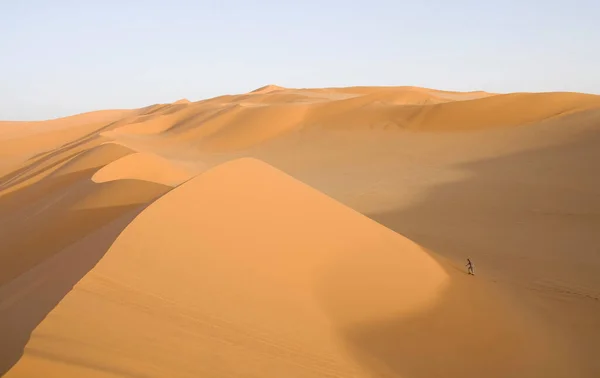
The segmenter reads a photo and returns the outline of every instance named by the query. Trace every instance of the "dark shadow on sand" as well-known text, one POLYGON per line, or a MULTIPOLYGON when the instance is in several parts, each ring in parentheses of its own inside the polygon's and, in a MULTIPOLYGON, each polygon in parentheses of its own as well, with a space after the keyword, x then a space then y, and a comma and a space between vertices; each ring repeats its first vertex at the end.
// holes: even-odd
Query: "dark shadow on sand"
MULTIPOLYGON (((130 210, 123 216, 68 247, 63 251, 51 257, 0 288, 0 334, 2 338, 0 345, 0 375, 5 374, 20 358, 32 332, 83 276, 92 269, 104 255, 121 232, 141 210, 130 210)), ((95 216, 89 212, 86 216, 95 216)))
POLYGON ((358 324, 341 329, 349 353, 365 368, 375 376, 405 378, 483 377, 492 378, 518 377, 523 378, 538 377, 556 378, 569 376, 577 371, 577 367, 569 366, 555 354, 548 336, 542 333, 531 320, 521 317, 522 313, 497 298, 489 298, 495 292, 471 282, 472 277, 452 277, 452 282, 432 308, 421 311, 413 315, 380 320, 372 323, 358 324))
MULTIPOLYGON (((600 198, 600 127, 581 133, 563 144, 466 164, 456 168, 469 172, 468 179, 433 187, 420 202, 411 207, 382 214, 366 214, 372 219, 437 253, 443 261, 452 282, 434 307, 410 316, 401 316, 337 328, 352 357, 374 376, 406 378, 469 377, 600 377, 600 360, 594 356, 600 346, 600 316, 593 318, 594 311, 600 315, 600 304, 588 297, 558 294, 554 291, 531 294, 534 287, 545 279, 552 281, 564 279, 563 284, 573 288, 593 285, 600 270, 600 198), (477 277, 468 276, 463 265, 470 256, 476 265, 477 277), (535 303, 527 303, 525 298, 533 298, 535 303), (572 304, 565 307, 564 298, 572 304)), ((336 272, 342 264, 334 264, 319 290, 323 295, 336 280, 336 272)), ((330 309, 329 313, 334 324, 344 309, 330 309)), ((326 303, 336 296, 330 293, 326 303)))
MULTIPOLYGON (((21 357, 32 332, 46 316, 101 259, 119 235, 135 217, 156 198, 148 198, 148 202, 77 210, 70 210, 72 203, 104 183, 96 184, 90 178, 98 168, 43 179, 37 183, 0 197, 0 208, 4 217, 0 237, 0 256, 2 264, 0 268, 0 354, 0 376, 5 374, 21 357), (11 226, 20 237, 10 238, 11 226), (53 209, 49 214, 45 214, 47 205, 53 209), (63 202, 64 191, 70 192, 63 202), (25 212, 25 218, 16 215, 25 212), (36 200, 42 202, 36 206, 36 200)), ((157 196, 171 188, 146 181, 144 185, 155 186, 157 196)))

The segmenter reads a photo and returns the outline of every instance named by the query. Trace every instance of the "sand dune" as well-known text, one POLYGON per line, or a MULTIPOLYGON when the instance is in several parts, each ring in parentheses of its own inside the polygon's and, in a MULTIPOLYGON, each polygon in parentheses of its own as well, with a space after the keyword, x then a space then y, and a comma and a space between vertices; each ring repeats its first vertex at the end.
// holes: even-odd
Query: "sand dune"
POLYGON ((93 181, 99 183, 117 180, 130 179, 140 180, 158 183, 171 186, 176 186, 189 179, 194 176, 196 172, 192 169, 185 166, 153 154, 136 153, 116 160, 96 172, 92 178, 93 181))
POLYGON ((0 221, 2 228, 0 232, 3 264, 0 268, 0 282, 6 282, 46 259, 105 223, 131 208, 149 201, 159 196, 168 190, 167 186, 141 181, 115 184, 109 183, 95 184, 90 181, 94 169, 46 178, 28 187, 0 197, 0 207, 2 214, 0 221), (86 210, 98 208, 95 212, 86 210))
POLYGON ((183 98, 183 99, 178 100, 173 103, 174 104, 190 104, 191 102, 187 99, 183 98))
POLYGON ((346 129, 364 128, 368 129, 387 128, 406 129, 418 131, 458 131, 498 127, 512 127, 545 120, 587 110, 600 108, 600 96, 570 93, 535 93, 531 94, 520 94, 498 95, 470 100, 446 102, 422 106, 399 106, 379 100, 377 104, 371 95, 323 104, 312 112, 306 123, 312 126, 346 129))
POLYGON ((133 123, 126 124, 103 135, 124 140, 140 135, 160 136, 171 141, 171 145, 193 143, 203 150, 217 152, 239 151, 300 130, 404 130, 428 132, 437 131, 461 131, 503 127, 516 127, 593 109, 600 109, 600 96, 572 93, 524 93, 497 95, 481 92, 458 93, 410 87, 381 87, 316 90, 295 90, 269 86, 257 90, 246 96, 232 96, 217 102, 203 101, 179 108, 171 108, 167 105, 140 117, 133 123))
POLYGON ((99 168, 121 157, 134 152, 134 151, 128 148, 114 143, 104 142, 100 139, 95 139, 70 148, 59 149, 39 160, 28 161, 22 167, 11 174, 4 177, 4 181, 0 186, 0 197, 16 191, 22 189, 26 188, 43 179, 56 176, 74 174, 84 171, 99 168))
POLYGON ((120 134, 131 135, 129 134, 138 135, 148 135, 159 134, 168 130, 181 119, 181 114, 169 115, 160 114, 160 115, 153 114, 151 115, 146 115, 138 117, 135 122, 128 123, 120 127, 104 133, 102 134, 112 136, 120 134))
POLYGON ((153 199, 165 192, 169 187, 153 183, 132 180, 117 185, 95 184, 90 180, 95 172, 104 166, 135 151, 115 143, 104 142, 100 139, 92 139, 82 144, 74 144, 69 148, 61 148, 34 161, 26 164, 12 175, 5 176, 0 187, 0 223, 2 227, 0 231, 3 263, 0 269, 0 282, 6 282, 57 253, 70 244, 86 235, 122 213, 153 199), (89 209, 98 209, 94 213, 89 209))
POLYGON ((362 320, 411 313, 429 305, 444 286, 446 275, 434 260, 409 241, 296 181, 256 161, 243 160, 232 162, 204 174, 169 193, 147 209, 126 228, 97 267, 88 274, 47 318, 32 336, 23 358, 7 376, 25 376, 41 368, 48 376, 119 375, 193 376, 209 373, 213 376, 246 374, 264 376, 266 368, 270 375, 315 376, 326 373, 343 376, 357 368, 347 362, 334 340, 327 313, 334 312, 339 327, 362 320), (402 301, 390 301, 385 298, 399 292, 404 292, 402 301), (91 338, 98 347, 84 348, 80 342, 91 338), (81 316, 81 306, 95 308, 88 316, 81 316), (147 305, 158 310, 154 314, 146 312, 147 305), (184 352, 178 356, 167 351, 176 349, 184 352), (109 345, 122 345, 119 353, 109 345), (144 341, 150 333, 156 342, 144 341), (413 285, 419 275, 424 282, 413 285), (381 297, 369 294, 382 291, 381 297), (211 360, 221 360, 217 367, 211 360), (140 317, 133 325, 129 320, 140 317), (102 331, 108 326, 112 332, 102 331))
POLYGON ((99 124, 112 122, 122 118, 134 112, 133 110, 105 110, 101 111, 90 112, 51 120, 39 121, 0 121, 0 137, 4 138, 9 137, 13 138, 28 135, 32 135, 47 131, 54 131, 58 129, 66 129, 80 126, 88 124, 99 124))
POLYGON ((223 108, 208 108, 198 104, 195 108, 165 116, 158 115, 151 119, 131 125, 127 125, 103 134, 109 137, 123 140, 140 135, 149 136, 168 133, 165 137, 175 139, 175 144, 185 144, 191 141, 195 144, 207 150, 232 150, 244 148, 266 141, 293 129, 300 124, 306 111, 304 106, 293 104, 289 105, 254 107, 241 104, 233 104, 223 108))
POLYGON ((83 171, 102 167, 116 160, 133 153, 134 151, 126 147, 113 143, 105 143, 87 150, 77 155, 63 164, 60 168, 53 172, 53 175, 61 175, 83 171))
MULTIPOLYGON (((366 376, 389 373, 384 361, 359 367, 352 357, 354 350, 352 329, 414 316, 434 305, 447 284, 447 274, 436 262, 415 244, 256 160, 242 159, 220 166, 183 185, 159 200, 139 215, 121 234, 102 261, 87 275, 34 332, 23 357, 7 377, 26 376, 42 368, 48 376, 79 376, 89 374, 99 376, 215 376, 366 376)), ((512 357, 499 370, 505 374, 517 368, 527 370, 518 357, 527 353, 529 330, 522 328, 523 335, 505 328, 515 339, 511 345, 495 344, 495 350, 486 353, 472 349, 480 361, 498 353, 512 357)), ((489 316, 467 312, 473 328, 489 316)), ((408 343, 398 340, 388 340, 392 348, 404 353, 408 343)), ((511 322, 505 317, 497 319, 496 327, 503 328, 502 322, 511 322)), ((504 376, 494 372, 488 376, 504 376)))
POLYGON ((252 91, 250 93, 260 94, 274 92, 274 91, 278 91, 285 90, 285 88, 275 85, 271 84, 259 88, 252 91))
MULTIPOLYGON (((9 283, 0 287, 0 331, 3 336, 0 345, 0 374, 2 374, 20 358, 32 331, 86 273, 98 262, 122 229, 128 224, 139 210, 130 211, 101 227, 96 228, 89 234, 20 276, 9 283)), ((46 376, 43 372, 33 376, 46 376)))
POLYGON ((356 87, 334 88, 324 89, 324 91, 366 96, 376 96, 386 95, 392 97, 398 97, 404 100, 397 102, 407 104, 411 103, 416 104, 423 104, 425 100, 430 103, 434 103, 451 101, 467 100, 488 97, 496 94, 481 91, 465 92, 461 92, 445 91, 419 87, 356 87))
POLYGON ((0 332, 3 336, 0 345, 0 374, 4 372, 18 360, 32 330, 71 288, 74 283, 86 273, 108 248, 106 238, 114 238, 112 225, 120 219, 125 219, 171 188, 163 185, 135 180, 123 180, 112 183, 96 184, 91 181, 92 174, 103 165, 133 151, 115 144, 108 143, 96 145, 83 152, 70 152, 66 159, 55 156, 45 157, 51 161, 36 165, 21 173, 29 176, 18 178, 0 192, 0 284, 0 332))
POLYGON ((600 150, 600 96, 577 93, 515 93, 457 92, 411 87, 287 88, 270 85, 248 93, 228 95, 195 102, 184 100, 132 110, 102 111, 42 122, 0 122, 0 335, 0 373, 10 377, 198 377, 492 377, 599 377, 597 351, 600 346, 600 259, 597 253, 600 180, 595 172, 600 150), (478 276, 470 277, 463 272, 466 256, 475 259, 478 276))
POLYGON ((83 137, 120 119, 125 118, 135 112, 130 110, 110 110, 87 113, 48 121, 26 122, 0 122, 0 158, 17 157, 28 158, 32 155, 56 148, 62 145, 83 137))

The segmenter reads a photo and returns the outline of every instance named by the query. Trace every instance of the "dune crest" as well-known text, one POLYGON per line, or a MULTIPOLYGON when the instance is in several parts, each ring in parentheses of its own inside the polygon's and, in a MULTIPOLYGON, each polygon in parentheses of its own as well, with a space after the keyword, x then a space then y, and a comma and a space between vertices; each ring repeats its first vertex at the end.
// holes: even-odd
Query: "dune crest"
POLYGON ((110 142, 106 142, 95 147, 90 148, 80 153, 68 160, 56 170, 52 172, 51 176, 70 174, 103 167, 112 162, 130 154, 134 153, 134 151, 128 148, 118 144, 110 142))
POLYGON ((261 162, 251 159, 240 159, 214 168, 167 194, 141 213, 122 233, 99 264, 87 275, 34 332, 23 357, 6 377, 26 376, 30 369, 42 368, 50 375, 59 373, 66 377, 98 370, 91 368, 102 363, 105 371, 134 375, 154 374, 184 377, 210 372, 211 376, 250 374, 275 377, 287 374, 309 376, 358 374, 360 370, 347 355, 331 324, 340 327, 400 314, 409 314, 429 306, 446 283, 446 275, 441 267, 415 244, 261 162), (82 346, 82 340, 94 340, 94 346, 82 346), (185 352, 178 357, 170 352, 174 348, 185 352), (112 332, 103 331, 108 318, 112 332), (389 301, 399 293, 403 293, 401 300, 389 301), (155 309, 150 313, 144 312, 148 305, 155 309), (218 365, 210 363, 216 358, 221 359, 218 365))
POLYGON ((217 98, 188 105, 165 105, 139 117, 134 122, 123 124, 117 129, 102 134, 119 139, 141 136, 163 137, 175 144, 195 143, 201 150, 213 152, 231 152, 245 149, 278 139, 293 132, 382 130, 389 132, 409 130, 415 132, 459 132, 513 127, 545 121, 600 108, 600 96, 572 93, 518 93, 505 95, 482 92, 453 92, 414 87, 359 87, 324 89, 288 89, 279 87, 267 86, 246 95, 217 98))
POLYGON ((194 176, 195 171, 182 165, 153 154, 141 153, 130 154, 108 164, 98 171, 92 177, 92 181, 99 183, 118 180, 129 179, 134 179, 158 183, 171 186, 176 186, 194 176))
POLYGON ((190 104, 191 102, 191 101, 185 98, 178 100, 172 103, 175 104, 190 104))
POLYGON ((249 93, 260 94, 269 93, 271 92, 285 90, 286 88, 271 84, 259 88, 252 91, 249 93))

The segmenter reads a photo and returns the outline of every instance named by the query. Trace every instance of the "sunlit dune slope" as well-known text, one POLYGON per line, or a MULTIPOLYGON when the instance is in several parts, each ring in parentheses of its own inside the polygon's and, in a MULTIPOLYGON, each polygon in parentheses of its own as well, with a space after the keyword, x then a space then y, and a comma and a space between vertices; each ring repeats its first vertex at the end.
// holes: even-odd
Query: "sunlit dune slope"
POLYGON ((142 212, 121 234, 104 258, 45 319, 32 335, 23 357, 6 377, 23 377, 43 371, 47 377, 93 376, 97 377, 168 376, 344 377, 399 376, 396 363, 390 363, 389 356, 404 362, 403 369, 415 368, 440 375, 440 369, 418 362, 429 358, 426 345, 443 354, 444 368, 452 373, 493 369, 488 376, 525 376, 546 370, 553 377, 554 361, 545 369, 539 364, 550 355, 535 326, 515 317, 515 309, 503 305, 501 297, 486 300, 486 288, 469 289, 463 276, 455 283, 449 283, 448 273, 419 246, 269 166, 254 159, 240 159, 216 167, 168 193, 142 212), (415 324, 412 334, 403 326, 435 309, 447 317, 447 324, 434 319, 427 324, 415 324), (448 347, 449 337, 457 338, 463 332, 469 339, 451 341, 461 347, 458 354, 448 347), (465 353, 477 361, 464 368, 465 353), (492 348, 480 350, 486 341, 495 340, 492 348), (475 305, 464 302, 471 295, 475 305), (495 327, 484 326, 491 320, 495 327), (472 330, 459 329, 468 325, 472 330))
POLYGON ((317 105, 306 121, 307 125, 327 128, 346 129, 406 129, 418 131, 459 131, 500 127, 513 127, 546 120, 550 118, 564 116, 575 112, 600 108, 600 96, 572 93, 516 93, 518 94, 499 95, 464 101, 456 101, 420 106, 399 106, 381 101, 376 102, 368 100, 371 95, 317 105))
POLYGON ((227 96, 189 104, 165 105, 137 117, 135 121, 123 124, 104 133, 107 137, 126 140, 142 137, 164 138, 171 145, 196 146, 204 151, 222 152, 240 150, 293 133, 305 130, 407 130, 421 132, 444 131, 451 132, 521 126, 592 109, 600 109, 600 96, 572 93, 519 93, 503 95, 496 95, 483 92, 450 92, 411 87, 362 87, 338 89, 291 89, 266 87, 245 95, 227 96))
POLYGON ((135 110, 108 110, 81 114, 47 121, 23 122, 0 122, 0 159, 11 158, 18 158, 25 159, 48 150, 56 148, 95 132, 131 115, 135 114, 135 110))
POLYGON ((88 274, 35 331, 23 357, 7 377, 23 376, 44 370, 47 377, 95 374, 99 376, 194 376, 201 375, 320 376, 324 374, 347 376, 359 369, 345 355, 336 335, 336 328, 394 315, 407 316, 431 306, 447 279, 443 269, 415 244, 266 165, 251 159, 242 159, 218 167, 182 185, 154 203, 127 227, 100 263, 88 274))
POLYGON ((252 91, 250 93, 260 94, 269 93, 271 92, 285 90, 285 88, 275 85, 271 84, 259 88, 252 91))

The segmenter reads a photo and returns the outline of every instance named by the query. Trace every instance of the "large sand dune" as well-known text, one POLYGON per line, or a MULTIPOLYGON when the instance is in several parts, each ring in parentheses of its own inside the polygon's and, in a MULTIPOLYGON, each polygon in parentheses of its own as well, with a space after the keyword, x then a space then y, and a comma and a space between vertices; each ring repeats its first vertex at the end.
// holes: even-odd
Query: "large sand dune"
POLYGON ((286 88, 270 85, 251 92, 194 102, 185 100, 133 110, 102 111, 42 122, 0 122, 0 343, 0 373, 10 377, 240 377, 596 377, 600 375, 600 257, 596 251, 600 241, 600 179, 596 172, 600 154, 600 97, 578 93, 516 93, 454 92, 412 87, 286 88), (478 276, 465 275, 464 259, 474 258, 478 276))
MULTIPOLYGON (((436 304, 449 283, 445 271, 417 245, 300 183, 256 161, 245 159, 223 164, 174 190, 143 211, 120 235, 101 262, 70 293, 32 335, 24 356, 8 376, 25 376, 41 369, 49 376, 83 376, 91 373, 101 376, 199 376, 369 376, 370 370, 377 374, 394 374, 396 366, 387 366, 390 353, 406 354, 414 339, 392 333, 386 339, 389 349, 379 356, 380 340, 361 340, 382 336, 370 333, 369 327, 382 328, 371 332, 384 332, 387 323, 401 324, 404 319, 417 318, 436 304), (361 369, 354 361, 353 354, 372 360, 361 369), (374 350, 363 349, 372 341, 374 350), (86 346, 88 340, 94 340, 94 345, 86 346)), ((466 322, 450 318, 433 333, 413 328, 433 345, 460 337, 460 333, 446 335, 456 325, 478 328, 493 319, 495 326, 491 333, 485 326, 477 334, 461 330, 472 339, 461 352, 476 355, 478 362, 465 367, 452 366, 453 373, 477 371, 503 354, 506 359, 491 376, 531 372, 531 359, 539 355, 537 363, 542 365, 545 349, 538 334, 524 324, 515 329, 509 308, 502 316, 478 313, 469 308, 457 311, 470 319, 466 322), (482 353, 473 341, 486 345, 489 336, 495 336, 494 350, 482 353)), ((493 299, 474 296, 488 312, 502 310, 493 299)), ((468 300, 469 289, 464 289, 462 301, 468 300)), ((551 362, 546 370, 549 377, 555 364, 551 362)))
POLYGON ((460 93, 439 91, 409 87, 357 88, 322 90, 288 90, 278 87, 267 86, 244 96, 238 96, 223 103, 215 103, 210 100, 188 105, 164 115, 169 106, 156 111, 131 124, 127 124, 107 134, 112 137, 126 139, 157 136, 169 140, 175 138, 175 144, 184 144, 191 140, 204 151, 222 152, 242 150, 299 130, 369 130, 458 131, 521 126, 589 110, 600 109, 600 96, 575 93, 524 93, 497 95, 480 92, 460 93))

